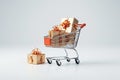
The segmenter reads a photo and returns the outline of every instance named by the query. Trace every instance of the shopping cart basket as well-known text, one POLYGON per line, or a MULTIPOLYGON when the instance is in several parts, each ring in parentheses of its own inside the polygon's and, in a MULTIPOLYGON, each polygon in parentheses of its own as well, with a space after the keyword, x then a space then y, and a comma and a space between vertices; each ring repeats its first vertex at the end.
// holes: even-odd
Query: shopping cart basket
MULTIPOLYGON (((60 60, 67 60, 69 63, 71 59, 74 59, 77 65, 78 64, 80 63, 79 55, 76 49, 75 49, 77 45, 80 34, 81 29, 85 26, 87 25, 84 23, 82 24, 77 24, 77 30, 73 32, 67 34, 59 35, 61 36, 56 36, 53 41, 53 42, 57 42, 55 43, 60 42, 56 40, 59 38, 60 40, 61 37, 65 40, 67 41, 67 36, 72 35, 74 35, 68 39, 75 41, 74 42, 70 44, 69 42, 65 43, 67 44, 63 46, 48 46, 46 47, 59 48, 64 48, 64 50, 66 54, 66 56, 62 56, 50 57, 46 57, 48 63, 51 64, 52 64, 52 60, 55 60, 57 65, 60 66, 62 65, 60 64, 62 64, 60 60), (71 57, 68 56, 68 52, 67 49, 69 49, 73 50, 76 55, 76 57, 69 58, 71 57)), ((45 35, 44 37, 46 37, 45 35)))

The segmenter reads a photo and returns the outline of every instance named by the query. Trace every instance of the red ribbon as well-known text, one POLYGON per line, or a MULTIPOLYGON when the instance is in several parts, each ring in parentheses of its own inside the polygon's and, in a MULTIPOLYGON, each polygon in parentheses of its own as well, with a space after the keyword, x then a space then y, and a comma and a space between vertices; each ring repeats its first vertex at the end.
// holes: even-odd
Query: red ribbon
POLYGON ((55 31, 60 31, 60 29, 56 26, 54 26, 53 29, 55 31))
POLYGON ((41 54, 41 53, 38 48, 36 48, 32 50, 32 54, 34 55, 38 55, 41 54))
POLYGON ((67 29, 70 25, 70 21, 66 20, 60 25, 63 26, 64 29, 67 29))

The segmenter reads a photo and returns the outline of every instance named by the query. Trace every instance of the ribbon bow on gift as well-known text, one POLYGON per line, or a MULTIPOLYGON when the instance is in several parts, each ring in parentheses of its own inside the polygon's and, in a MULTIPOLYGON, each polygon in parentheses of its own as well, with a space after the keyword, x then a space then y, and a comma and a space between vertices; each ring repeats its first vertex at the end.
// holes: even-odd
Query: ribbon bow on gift
POLYGON ((54 26, 53 29, 55 31, 60 31, 59 27, 58 26, 54 26))
POLYGON ((70 21, 66 20, 63 22, 62 21, 61 27, 62 25, 64 29, 67 29, 70 25, 70 21))
POLYGON ((36 48, 32 50, 32 54, 34 55, 38 55, 41 54, 41 53, 38 48, 36 48))

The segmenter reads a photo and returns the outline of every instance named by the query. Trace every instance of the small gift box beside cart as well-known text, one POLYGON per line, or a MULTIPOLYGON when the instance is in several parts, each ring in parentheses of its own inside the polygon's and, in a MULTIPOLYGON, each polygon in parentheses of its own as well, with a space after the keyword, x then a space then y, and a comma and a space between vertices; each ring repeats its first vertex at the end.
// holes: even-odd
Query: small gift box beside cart
POLYGON ((35 48, 35 50, 34 48, 30 54, 28 54, 27 60, 28 58, 28 63, 33 64, 41 64, 45 63, 45 54, 44 54, 41 52, 40 51, 38 48, 35 48))

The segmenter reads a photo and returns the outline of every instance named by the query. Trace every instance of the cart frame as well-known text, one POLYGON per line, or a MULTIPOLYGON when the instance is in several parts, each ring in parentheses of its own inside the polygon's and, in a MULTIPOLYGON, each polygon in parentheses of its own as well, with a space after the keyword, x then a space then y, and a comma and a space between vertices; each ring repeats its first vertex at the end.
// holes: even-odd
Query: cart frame
MULTIPOLYGON (((81 30, 85 25, 86 27, 86 24, 84 23, 82 24, 75 24, 78 26, 76 31, 74 32, 69 33, 68 35, 71 34, 76 34, 75 37, 74 43, 75 44, 71 45, 68 44, 62 47, 52 47, 55 48, 64 48, 65 54, 67 55, 63 56, 59 56, 51 57, 46 57, 48 63, 51 64, 52 64, 52 60, 55 60, 57 65, 60 66, 61 66, 62 63, 61 60, 67 60, 65 61, 70 62, 71 59, 75 59, 76 64, 79 64, 80 62, 79 55, 76 49, 75 49, 77 46, 80 34, 81 30), (71 57, 68 56, 68 52, 67 49, 69 49, 73 50, 76 55, 76 57, 69 58, 71 57)), ((67 36, 65 35, 60 35, 59 37, 63 36, 67 36)))

